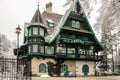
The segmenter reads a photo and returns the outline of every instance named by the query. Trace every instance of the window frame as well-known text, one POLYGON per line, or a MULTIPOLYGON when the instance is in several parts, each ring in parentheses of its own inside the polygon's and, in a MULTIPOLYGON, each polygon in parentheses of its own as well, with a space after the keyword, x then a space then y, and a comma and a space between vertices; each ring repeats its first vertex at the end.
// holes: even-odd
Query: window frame
POLYGON ((66 64, 62 64, 61 68, 61 72, 64 73, 67 71, 68 71, 68 66, 66 64))
POLYGON ((48 27, 50 28, 54 28, 54 23, 50 22, 48 22, 48 27))
POLYGON ((39 27, 32 27, 33 32, 32 30, 33 35, 38 35, 38 31, 39 33, 38 28, 39 27), (35 28, 36 28, 36 29, 35 30, 35 28))
POLYGON ((44 36, 45 32, 46 31, 42 28, 39 28, 39 35, 44 36))
POLYGON ((38 45, 37 44, 33 44, 32 47, 32 51, 33 53, 37 53, 38 51, 38 45), (36 49, 35 50, 35 48, 36 48, 36 49))
POLYGON ((80 22, 76 20, 72 20, 71 28, 72 27, 73 28, 80 29, 80 22))
POLYGON ((46 64, 42 63, 40 64, 39 65, 39 73, 46 73, 46 64))
POLYGON ((48 54, 54 54, 54 46, 45 46, 45 53, 48 54), (49 49, 48 50, 48 48, 49 48, 49 49))

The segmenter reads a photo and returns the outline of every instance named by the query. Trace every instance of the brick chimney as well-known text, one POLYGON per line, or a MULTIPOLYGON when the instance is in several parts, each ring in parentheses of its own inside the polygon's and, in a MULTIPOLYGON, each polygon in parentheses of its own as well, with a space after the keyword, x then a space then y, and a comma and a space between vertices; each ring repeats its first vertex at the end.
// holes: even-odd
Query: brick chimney
POLYGON ((50 3, 46 4, 46 12, 48 13, 52 13, 52 2, 48 2, 50 3))

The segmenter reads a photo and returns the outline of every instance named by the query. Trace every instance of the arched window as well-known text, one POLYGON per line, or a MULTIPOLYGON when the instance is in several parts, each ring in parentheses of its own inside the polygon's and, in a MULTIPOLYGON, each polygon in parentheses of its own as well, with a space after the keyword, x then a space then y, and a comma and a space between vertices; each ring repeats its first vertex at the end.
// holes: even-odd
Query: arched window
POLYGON ((68 71, 68 66, 66 64, 62 64, 61 69, 62 72, 64 72, 68 71))
POLYGON ((83 64, 82 71, 86 77, 87 74, 88 76, 89 70, 89 66, 85 64, 84 66, 83 64))
POLYGON ((39 66, 39 72, 41 73, 45 73, 46 71, 46 65, 43 63, 42 62, 39 66))

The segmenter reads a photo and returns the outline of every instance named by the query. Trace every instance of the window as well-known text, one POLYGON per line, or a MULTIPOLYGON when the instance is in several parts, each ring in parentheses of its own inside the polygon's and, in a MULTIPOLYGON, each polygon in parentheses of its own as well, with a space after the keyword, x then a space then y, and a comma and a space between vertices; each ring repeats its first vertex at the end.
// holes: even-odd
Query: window
POLYGON ((68 54, 75 54, 75 48, 68 48, 68 54))
POLYGON ((66 53, 66 47, 57 47, 57 53, 66 53))
POLYGON ((93 50, 89 50, 89 55, 93 55, 93 50))
POLYGON ((80 22, 78 21, 73 20, 72 23, 72 27, 75 28, 80 28, 80 22))
POLYGON ((38 34, 38 27, 33 27, 33 34, 36 35, 38 34))
POLYGON ((41 45, 40 48, 40 53, 44 53, 44 46, 41 45))
POLYGON ((52 19, 47 19, 48 25, 48 27, 53 28, 54 27, 54 23, 52 19))
POLYGON ((62 53, 62 47, 57 47, 57 53, 62 53))
POLYGON ((84 55, 85 55, 85 50, 83 49, 79 49, 79 54, 84 55))
POLYGON ((38 45, 33 45, 32 48, 33 48, 33 52, 38 52, 38 45))
POLYGON ((48 26, 51 28, 55 27, 54 26, 54 23, 52 23, 48 22, 48 26))
POLYGON ((29 36, 31 36, 31 28, 29 28, 29 36))
POLYGON ((39 72, 41 73, 45 73, 46 71, 46 65, 43 63, 42 62, 39 66, 39 72))
POLYGON ((61 71, 61 72, 65 73, 64 72, 68 71, 68 66, 66 64, 62 64, 61 71))
POLYGON ((66 53, 66 47, 62 47, 62 53, 66 53))
POLYGON ((42 28, 40 28, 40 35, 43 36, 44 36, 44 29, 42 28))
POLYGON ((28 49, 29 49, 28 52, 31 53, 31 46, 29 44, 28 49))
POLYGON ((54 54, 54 47, 52 46, 45 46, 45 50, 46 52, 44 53, 49 54, 54 54))
POLYGON ((25 26, 25 30, 24 28, 25 32, 25 36, 28 36, 28 30, 25 26))
POLYGON ((84 72, 88 73, 89 71, 89 66, 87 65, 83 65, 82 70, 82 72, 86 73, 84 72))

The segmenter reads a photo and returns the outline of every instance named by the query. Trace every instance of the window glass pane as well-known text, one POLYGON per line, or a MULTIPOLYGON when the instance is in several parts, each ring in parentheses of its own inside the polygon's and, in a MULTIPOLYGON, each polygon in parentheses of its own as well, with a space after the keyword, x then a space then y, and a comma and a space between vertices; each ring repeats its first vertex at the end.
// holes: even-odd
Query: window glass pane
POLYGON ((80 28, 80 24, 77 20, 76 23, 76 28, 80 28))
POLYGON ((66 53, 66 47, 62 47, 62 53, 66 53))
POLYGON ((43 63, 39 65, 39 72, 41 73, 45 73, 46 71, 46 65, 43 63))
POLYGON ((75 28, 80 28, 80 24, 79 21, 74 21, 73 19, 72 23, 72 27, 75 28))
POLYGON ((38 52, 38 45, 33 45, 33 46, 32 49, 33 47, 33 52, 38 52))
POLYGON ((54 23, 48 23, 48 25, 51 29, 52 28, 54 27, 54 23))
POLYGON ((29 28, 29 36, 31 36, 31 28, 29 28))
POLYGON ((68 53, 71 54, 75 54, 75 48, 68 48, 68 53))
POLYGON ((31 46, 27 47, 29 48, 29 51, 27 52, 31 53, 31 46))
POLYGON ((40 46, 40 53, 44 53, 44 46, 40 46))
POLYGON ((33 27, 33 34, 38 34, 38 27, 33 27))
POLYGON ((75 28, 76 26, 75 21, 72 21, 72 27, 75 28))
POLYGON ((28 30, 25 26, 25 36, 28 36, 28 30))
POLYGON ((68 66, 66 64, 62 64, 62 66, 61 71, 64 72, 68 71, 68 66))
POLYGON ((83 49, 79 49, 79 54, 85 55, 85 50, 83 49))
POLYGON ((62 53, 62 47, 57 47, 57 53, 62 53))
POLYGON ((93 50, 89 50, 89 55, 93 55, 93 50))
POLYGON ((44 36, 44 29, 42 28, 40 28, 40 35, 43 36, 44 36))
POLYGON ((45 50, 46 54, 54 54, 54 47, 52 46, 45 46, 45 50))

